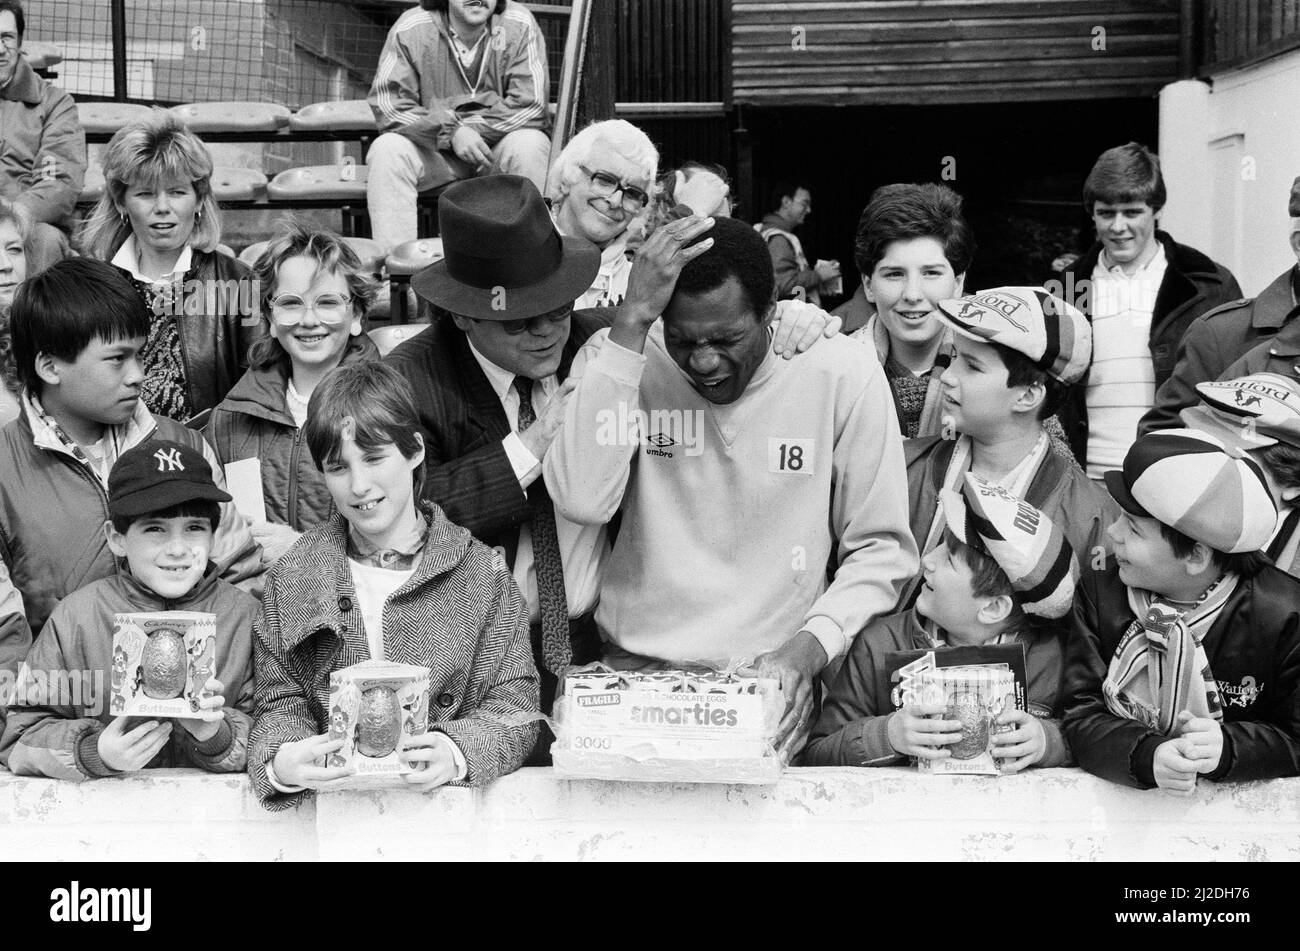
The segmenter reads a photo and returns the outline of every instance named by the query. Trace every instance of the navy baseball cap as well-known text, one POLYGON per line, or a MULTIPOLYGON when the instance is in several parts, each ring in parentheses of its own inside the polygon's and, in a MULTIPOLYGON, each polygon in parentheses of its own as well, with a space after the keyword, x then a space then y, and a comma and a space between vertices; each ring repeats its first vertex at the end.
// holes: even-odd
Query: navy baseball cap
POLYGON ((153 439, 140 444, 122 453, 111 470, 108 481, 109 511, 112 516, 131 518, 166 509, 186 502, 197 501, 230 502, 231 496, 216 486, 209 463, 200 451, 188 445, 171 440, 153 439))

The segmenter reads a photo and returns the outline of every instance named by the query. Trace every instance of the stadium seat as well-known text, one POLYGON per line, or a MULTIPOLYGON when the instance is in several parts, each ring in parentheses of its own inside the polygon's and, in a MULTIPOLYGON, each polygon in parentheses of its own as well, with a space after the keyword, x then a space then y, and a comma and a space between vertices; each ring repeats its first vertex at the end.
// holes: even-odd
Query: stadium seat
POLYGON ((23 43, 22 52, 31 68, 36 71, 47 70, 63 61, 63 54, 55 44, 33 41, 23 43))
POLYGON ((235 167, 216 167, 213 172, 211 183, 214 196, 218 202, 227 201, 253 201, 258 197, 258 193, 265 190, 268 184, 265 174, 259 170, 235 167))
POLYGON ((267 194, 273 201, 318 200, 336 200, 364 202, 366 195, 367 167, 361 164, 346 163, 338 165, 311 166, 288 169, 276 175, 268 185, 267 194))
POLYGON ((390 275, 410 276, 420 271, 444 257, 443 239, 435 237, 406 242, 397 246, 384 260, 390 275))
POLYGON ((387 355, 399 344, 416 336, 425 331, 431 324, 418 324, 394 325, 379 327, 369 330, 368 334, 377 347, 382 356, 387 355))
POLYGON ((127 125, 147 119, 153 111, 150 107, 138 104, 115 102, 78 102, 77 107, 79 122, 86 134, 112 135, 127 125))
MULTIPOLYGON (((365 238, 346 237, 342 238, 360 258, 363 268, 367 273, 378 275, 381 271, 384 262, 381 246, 375 241, 365 238)), ((260 241, 246 247, 239 257, 241 261, 251 267, 266 249, 270 241, 260 241)))
POLYGON ((349 100, 316 103, 303 107, 290 117, 289 130, 296 132, 336 131, 377 133, 377 127, 374 115, 366 100, 349 100))
POLYGON ((92 205, 98 202, 104 193, 106 186, 106 182, 100 165, 92 163, 87 166, 82 189, 78 197, 78 205, 92 205))
POLYGON ((444 252, 442 238, 432 237, 406 242, 397 246, 384 260, 390 281, 390 315, 394 324, 405 324, 409 318, 409 301, 407 291, 411 276, 443 258, 444 252))
POLYGON ((290 113, 286 107, 271 103, 246 102, 231 101, 194 103, 175 106, 170 110, 183 120, 192 132, 201 135, 205 133, 235 133, 274 132, 288 125, 290 113))

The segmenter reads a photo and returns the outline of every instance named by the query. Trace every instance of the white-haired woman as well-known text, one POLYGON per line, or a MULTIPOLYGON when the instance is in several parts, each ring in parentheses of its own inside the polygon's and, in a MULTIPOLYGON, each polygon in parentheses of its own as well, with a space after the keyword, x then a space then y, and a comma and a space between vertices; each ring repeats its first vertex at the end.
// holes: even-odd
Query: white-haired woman
POLYGON ((547 192, 556 225, 563 235, 584 238, 601 249, 601 265, 593 286, 574 304, 577 309, 620 303, 625 294, 631 265, 627 252, 628 227, 647 212, 659 159, 657 148, 643 131, 625 120, 613 119, 593 123, 580 131, 566 145, 549 173, 547 192))
POLYGON ((213 162, 207 147, 172 114, 158 109, 150 118, 123 128, 111 139, 102 157, 106 191, 79 236, 83 254, 113 263, 132 278, 153 315, 150 333, 140 355, 146 371, 142 397, 150 412, 184 421, 218 404, 247 368, 248 350, 257 332, 256 298, 247 266, 216 249, 220 238, 219 210, 211 189, 213 162))

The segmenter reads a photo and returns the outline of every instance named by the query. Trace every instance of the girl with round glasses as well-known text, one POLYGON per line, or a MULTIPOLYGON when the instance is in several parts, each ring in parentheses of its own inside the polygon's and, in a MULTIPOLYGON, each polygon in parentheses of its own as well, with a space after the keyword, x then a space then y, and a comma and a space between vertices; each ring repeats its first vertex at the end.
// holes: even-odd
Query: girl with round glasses
POLYGON ((375 287, 356 254, 339 236, 291 221, 284 224, 254 266, 253 276, 261 291, 262 334, 250 350, 250 368, 215 410, 204 430, 224 465, 256 459, 263 487, 265 522, 252 527, 270 562, 288 549, 301 533, 326 521, 333 510, 330 495, 304 444, 302 433, 310 395, 337 366, 378 360, 378 350, 363 330, 364 318, 375 297, 375 287))

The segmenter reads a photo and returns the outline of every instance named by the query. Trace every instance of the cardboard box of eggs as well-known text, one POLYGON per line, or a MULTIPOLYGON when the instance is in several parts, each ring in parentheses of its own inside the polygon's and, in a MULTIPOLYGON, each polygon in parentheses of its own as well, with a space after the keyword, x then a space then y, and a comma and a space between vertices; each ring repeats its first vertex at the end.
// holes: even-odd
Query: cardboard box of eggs
POLYGON ((329 731, 330 739, 345 738, 342 750, 330 757, 329 766, 352 765, 357 776, 401 775, 412 771, 399 754, 409 737, 425 733, 427 729, 430 670, 424 667, 370 660, 331 673, 329 731))
POLYGON ((551 752, 558 775, 614 780, 769 784, 778 781, 784 766, 772 747, 785 702, 777 680, 701 670, 614 671, 599 664, 567 671, 554 711, 555 742, 551 752))
POLYGON ((205 695, 203 687, 214 674, 216 666, 215 633, 215 614, 173 611, 167 612, 115 614, 113 643, 113 665, 110 678, 110 713, 116 716, 141 716, 198 719, 198 703, 205 695))

